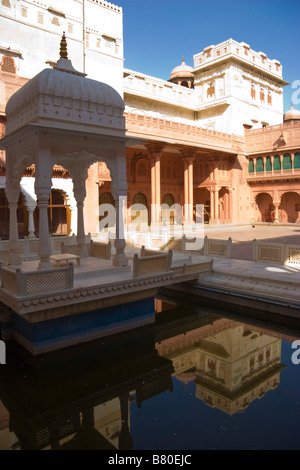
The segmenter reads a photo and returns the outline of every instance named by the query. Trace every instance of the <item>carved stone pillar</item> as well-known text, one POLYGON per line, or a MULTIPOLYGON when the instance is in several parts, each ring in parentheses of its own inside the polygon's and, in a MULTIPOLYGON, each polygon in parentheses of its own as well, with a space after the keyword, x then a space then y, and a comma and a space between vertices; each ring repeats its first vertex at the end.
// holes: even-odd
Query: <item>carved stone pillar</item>
POLYGON ((294 174, 294 165, 295 153, 293 153, 295 152, 291 153, 292 168, 292 174, 294 174))
POLYGON ((83 258, 88 256, 86 244, 85 230, 84 223, 84 201, 86 197, 86 190, 85 181, 87 173, 86 168, 77 167, 73 172, 74 197, 75 197, 77 208, 77 236, 76 238, 78 250, 78 255, 83 258))
POLYGON ((40 270, 49 269, 53 268, 49 258, 52 253, 52 249, 51 246, 49 233, 48 214, 48 209, 50 193, 51 190, 50 187, 47 189, 36 188, 36 192, 38 201, 39 215, 39 252, 40 260, 38 268, 40 270))
POLYGON ((214 191, 212 187, 210 190, 210 222, 214 222, 215 217, 214 206, 214 191))
POLYGON ((10 217, 9 218, 9 264, 13 266, 20 266, 22 262, 20 254, 20 246, 18 230, 17 213, 18 202, 20 191, 20 179, 15 172, 15 163, 14 156, 7 153, 6 174, 6 186, 5 190, 8 201, 10 217))
POLYGON ((271 170, 273 176, 274 174, 274 155, 271 155, 271 170))
POLYGON ((38 268, 39 270, 52 269, 52 265, 49 258, 52 253, 52 250, 49 233, 48 212, 48 207, 52 184, 52 170, 53 168, 52 157, 50 149, 51 146, 49 136, 43 134, 39 136, 39 140, 38 144, 39 146, 36 157, 35 182, 35 191, 37 198, 37 203, 39 210, 39 252, 40 260, 38 268))
POLYGON ((35 229, 34 218, 33 214, 36 207, 36 204, 29 204, 28 202, 27 206, 28 218, 28 238, 36 238, 35 233, 35 229))
POLYGON ((215 215, 215 223, 219 223, 220 222, 219 217, 220 217, 219 210, 219 188, 215 188, 214 193, 214 201, 215 205, 214 209, 215 215))
POLYGON ((279 223, 279 210, 280 202, 276 202, 278 203, 273 203, 274 205, 275 210, 274 217, 274 223, 279 223))
POLYGON ((154 228, 158 228, 160 220, 161 191, 161 157, 163 149, 163 144, 147 144, 151 165, 151 223, 154 228))
POLYGON ((282 154, 280 154, 280 158, 281 172, 281 176, 283 173, 283 161, 284 155, 282 154))
POLYGON ((115 245, 116 253, 113 260, 113 266, 119 266, 124 267, 128 266, 128 261, 127 257, 125 253, 126 244, 125 235, 125 222, 126 204, 127 198, 126 194, 119 193, 121 194, 113 194, 115 202, 116 214, 116 234, 115 245))
POLYGON ((17 213, 17 209, 18 205, 17 200, 13 200, 13 202, 10 198, 8 202, 9 206, 10 219, 9 232, 9 265, 16 266, 21 266, 22 262, 20 254, 20 245, 18 232, 17 213))
POLYGON ((189 223, 193 223, 193 192, 194 188, 193 179, 193 167, 194 157, 189 155, 190 156, 184 156, 183 160, 184 164, 184 196, 185 212, 184 210, 185 218, 185 222, 189 223))
POLYGON ((233 192, 232 188, 229 188, 228 191, 228 221, 231 222, 232 220, 232 212, 233 214, 232 201, 233 192))

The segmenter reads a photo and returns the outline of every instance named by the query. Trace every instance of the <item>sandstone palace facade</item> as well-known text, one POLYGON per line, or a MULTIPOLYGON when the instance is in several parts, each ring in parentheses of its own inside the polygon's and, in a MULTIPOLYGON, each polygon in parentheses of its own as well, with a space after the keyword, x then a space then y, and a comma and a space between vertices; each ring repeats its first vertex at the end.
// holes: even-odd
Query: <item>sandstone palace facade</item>
MULTIPOLYGON (((286 223, 300 223, 300 112, 292 108, 283 115, 283 87, 287 85, 283 78, 281 62, 267 57, 265 53, 252 50, 248 44, 229 39, 218 45, 212 45, 195 54, 193 66, 186 65, 185 60, 171 71, 168 81, 124 68, 123 29, 123 9, 103 0, 45 0, 41 2, 34 0, 0 0, 0 136, 5 136, 5 107, 11 95, 42 70, 56 64, 62 32, 67 38, 69 55, 75 68, 93 79, 109 84, 118 91, 125 103, 126 134, 128 138, 127 155, 127 204, 129 219, 133 216, 131 209, 135 204, 143 204, 144 208, 139 214, 145 223, 173 223, 175 215, 174 205, 187 206, 184 216, 190 223, 194 218, 196 204, 204 204, 204 219, 206 224, 247 224, 255 222, 286 223)), ((76 232, 77 216, 72 180, 66 170, 60 166, 54 166, 48 215, 51 235, 68 235, 76 232)), ((111 188, 110 172, 104 163, 95 163, 88 169, 85 208, 85 229, 93 234, 98 234, 105 212, 98 209, 105 204, 114 204, 111 188)), ((35 170, 34 166, 24 169, 18 206, 19 236, 38 236, 38 212, 34 188, 35 170)), ((5 191, 6 179, 5 151, 0 151, 0 238, 8 238, 9 210, 5 191)))

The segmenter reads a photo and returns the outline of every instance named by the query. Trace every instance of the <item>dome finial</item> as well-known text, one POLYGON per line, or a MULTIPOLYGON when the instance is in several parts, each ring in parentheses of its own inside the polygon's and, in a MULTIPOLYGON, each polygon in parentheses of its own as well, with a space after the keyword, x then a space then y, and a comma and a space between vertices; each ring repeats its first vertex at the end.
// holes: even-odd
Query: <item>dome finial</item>
POLYGON ((67 59, 68 59, 67 44, 66 38, 65 36, 65 32, 63 32, 63 35, 60 44, 60 58, 67 59))
POLYGON ((182 64, 185 64, 184 56, 182 56, 182 64))

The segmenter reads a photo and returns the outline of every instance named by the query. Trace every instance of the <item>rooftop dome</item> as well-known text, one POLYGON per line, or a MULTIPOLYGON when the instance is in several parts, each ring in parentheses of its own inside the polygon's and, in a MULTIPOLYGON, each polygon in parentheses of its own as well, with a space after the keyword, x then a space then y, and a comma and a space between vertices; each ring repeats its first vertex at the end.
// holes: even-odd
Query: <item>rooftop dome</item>
POLYGON ((284 122, 286 122, 294 120, 300 120, 300 111, 296 109, 293 108, 293 106, 292 104, 290 110, 287 111, 284 115, 284 122))
POLYGON ((193 78, 194 76, 194 69, 191 67, 185 64, 184 57, 182 59, 182 64, 174 68, 171 73, 171 80, 175 78, 179 78, 180 77, 184 78, 191 77, 193 78))
POLYGON ((60 58, 54 68, 45 69, 29 81, 10 98, 6 106, 6 113, 7 119, 6 136, 29 124, 37 124, 54 127, 85 130, 86 127, 89 132, 101 132, 115 135, 125 131, 124 103, 118 92, 110 86, 104 83, 89 79, 83 74, 75 70, 67 56, 65 35, 61 42, 60 58))

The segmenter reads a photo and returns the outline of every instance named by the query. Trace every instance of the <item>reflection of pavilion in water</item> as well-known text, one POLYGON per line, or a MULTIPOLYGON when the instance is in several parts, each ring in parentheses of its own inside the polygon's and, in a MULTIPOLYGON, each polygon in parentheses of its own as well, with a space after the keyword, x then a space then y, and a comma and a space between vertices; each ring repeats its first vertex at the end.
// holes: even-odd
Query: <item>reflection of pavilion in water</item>
POLYGON ((196 397, 201 399, 208 405, 219 409, 231 415, 248 407, 251 402, 264 396, 269 390, 273 390, 278 387, 280 380, 280 373, 285 366, 281 364, 281 339, 277 335, 254 326, 249 326, 227 319, 214 317, 208 314, 205 325, 202 314, 199 327, 195 328, 196 314, 193 323, 193 329, 189 331, 185 324, 183 332, 178 327, 176 336, 167 338, 166 331, 158 336, 159 342, 156 346, 160 355, 173 361, 176 378, 187 384, 193 381, 196 385, 196 397))
POLYGON ((7 356, 11 358, 1 379, 0 394, 0 449, 63 449, 67 450, 85 449, 122 450, 131 449, 133 444, 130 432, 129 410, 131 401, 135 400, 138 407, 146 400, 160 393, 172 390, 172 377, 173 367, 170 361, 159 356, 155 350, 154 327, 143 327, 137 332, 120 335, 59 353, 53 353, 37 359, 20 349, 13 360, 12 353, 7 356))

